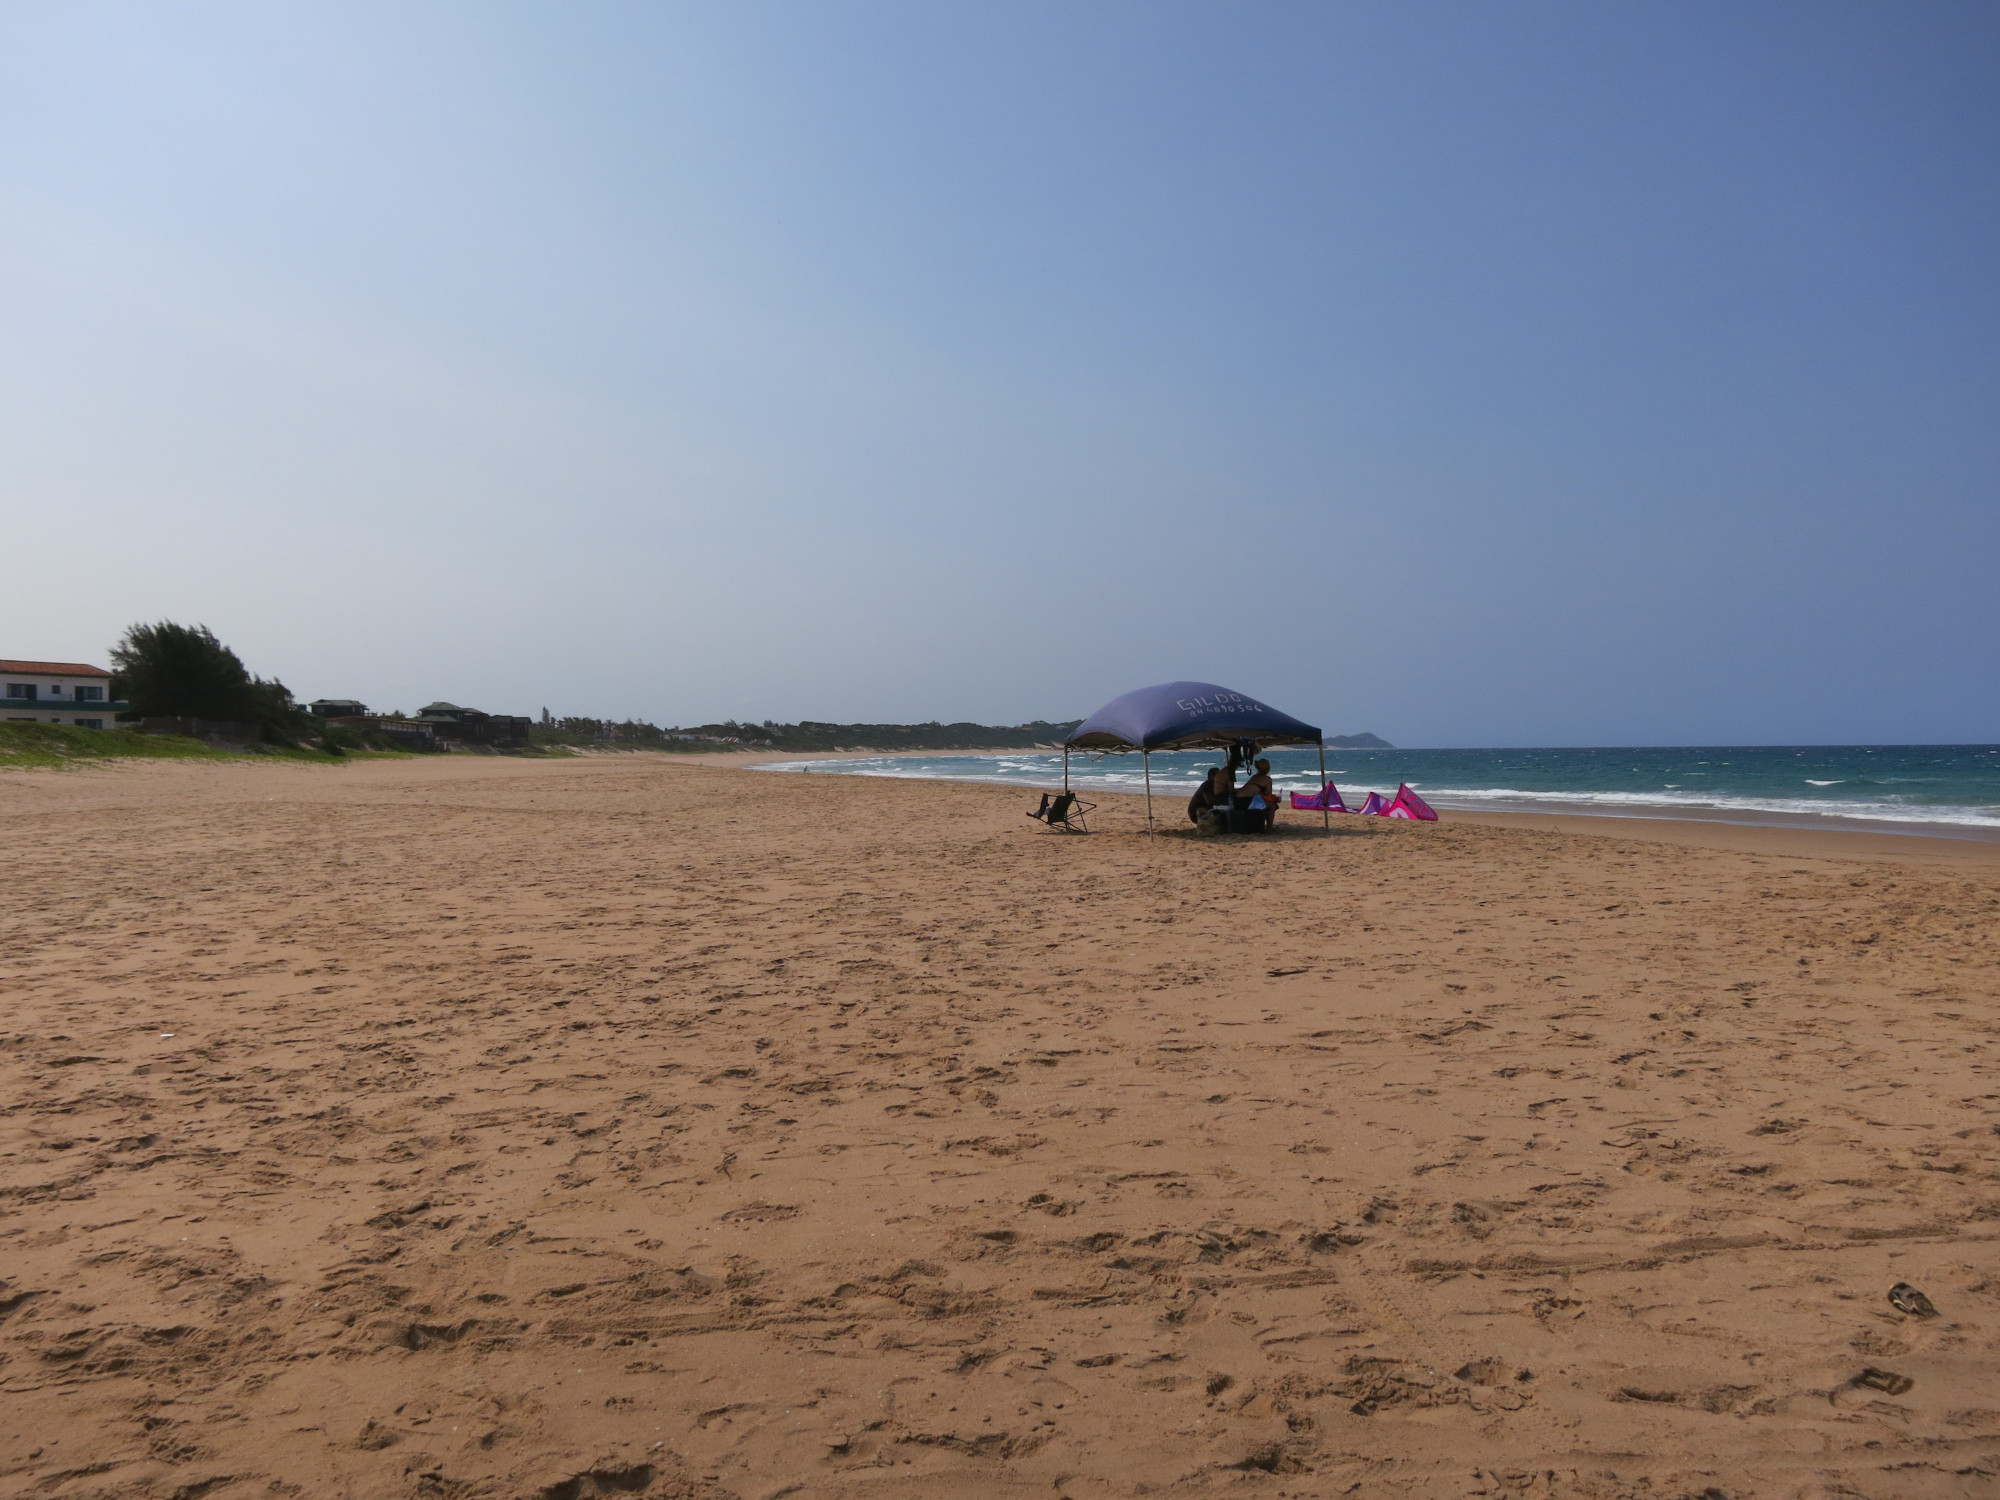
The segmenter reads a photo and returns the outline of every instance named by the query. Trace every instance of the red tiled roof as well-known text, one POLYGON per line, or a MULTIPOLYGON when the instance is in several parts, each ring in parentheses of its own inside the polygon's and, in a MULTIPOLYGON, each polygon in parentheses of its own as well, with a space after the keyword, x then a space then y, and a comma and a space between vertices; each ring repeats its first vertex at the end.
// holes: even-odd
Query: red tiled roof
POLYGON ((34 676, 78 676, 108 678, 113 674, 105 670, 88 664, 0 659, 0 672, 34 676))

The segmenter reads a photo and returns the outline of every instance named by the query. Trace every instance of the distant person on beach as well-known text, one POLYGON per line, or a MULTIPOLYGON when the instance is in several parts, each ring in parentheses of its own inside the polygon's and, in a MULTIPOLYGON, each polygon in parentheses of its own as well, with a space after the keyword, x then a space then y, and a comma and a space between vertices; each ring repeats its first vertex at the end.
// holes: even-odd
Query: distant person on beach
POLYGON ((1266 759, 1257 759, 1254 764, 1255 772, 1235 794, 1241 804, 1263 813, 1263 823, 1267 828, 1274 821, 1278 803, 1278 796, 1272 780, 1270 762, 1266 759), (1264 805, 1260 810, 1253 806, 1260 799, 1264 805))
POLYGON ((1199 824, 1203 813, 1212 808, 1228 809, 1232 804, 1234 797, 1233 776, 1222 767, 1214 767, 1209 770, 1207 778, 1189 800, 1187 811, 1190 822, 1199 824))

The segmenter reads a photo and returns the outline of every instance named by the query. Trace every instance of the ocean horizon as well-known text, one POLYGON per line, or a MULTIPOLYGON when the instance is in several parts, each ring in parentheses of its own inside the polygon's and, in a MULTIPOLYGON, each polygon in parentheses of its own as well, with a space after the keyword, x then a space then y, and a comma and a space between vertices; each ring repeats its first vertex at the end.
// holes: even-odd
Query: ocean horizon
MULTIPOLYGON (((1508 749, 1328 749, 1325 772, 1352 806, 1374 791, 1391 794, 1405 782, 1440 810, 1533 811, 1757 821, 1897 825, 1907 832, 2000 830, 2000 745, 1921 746, 1583 747, 1508 749)), ((757 768, 765 771, 970 781, 1040 790, 1061 787, 1063 754, 1039 750, 982 754, 903 754, 780 761, 757 768)), ((1144 792, 1145 776, 1139 755, 1071 755, 1070 784, 1082 791, 1144 792)), ((1150 759, 1155 799, 1187 798, 1222 754, 1207 751, 1156 753, 1150 759)), ((1267 751, 1279 789, 1311 792, 1318 786, 1318 751, 1285 747, 1267 751)))

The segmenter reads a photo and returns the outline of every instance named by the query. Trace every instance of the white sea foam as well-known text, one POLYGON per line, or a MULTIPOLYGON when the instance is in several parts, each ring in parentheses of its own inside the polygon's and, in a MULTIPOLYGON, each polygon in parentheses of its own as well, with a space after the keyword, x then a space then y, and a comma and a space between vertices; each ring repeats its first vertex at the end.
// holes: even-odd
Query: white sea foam
POLYGON ((1857 800, 1830 801, 1814 798, 1762 798, 1690 793, 1596 792, 1547 792, 1494 788, 1490 789, 1439 789, 1425 793, 1427 800, 1442 807, 1513 802, 1606 811, 1622 807, 1673 809, 1693 813, 1706 811, 1810 816, 1829 819, 2000 828, 2000 806, 1929 805, 1857 800))

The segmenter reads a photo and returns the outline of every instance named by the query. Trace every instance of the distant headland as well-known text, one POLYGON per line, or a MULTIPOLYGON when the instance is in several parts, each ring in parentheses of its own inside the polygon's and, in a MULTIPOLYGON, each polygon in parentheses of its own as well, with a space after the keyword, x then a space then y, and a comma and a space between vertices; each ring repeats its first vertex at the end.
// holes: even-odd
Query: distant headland
POLYGON ((703 752, 720 748, 812 752, 851 751, 933 751, 1027 749, 1054 745, 1076 728, 1081 720, 1058 722, 1036 721, 1010 726, 992 726, 966 722, 905 724, 802 722, 797 723, 725 721, 689 727, 659 727, 643 721, 614 721, 577 717, 553 717, 544 709, 542 718, 530 728, 531 744, 549 747, 617 746, 624 748, 703 752))
MULTIPOLYGON (((533 744, 550 747, 614 746, 683 751, 712 751, 721 747, 778 751, 950 751, 1055 748, 1083 721, 1035 721, 1006 727, 968 722, 903 724, 803 722, 797 723, 727 721, 696 726, 662 728, 643 721, 617 722, 586 718, 554 718, 545 713, 529 732, 533 744)), ((1372 733, 1327 737, 1329 749, 1390 749, 1395 747, 1372 733)))

